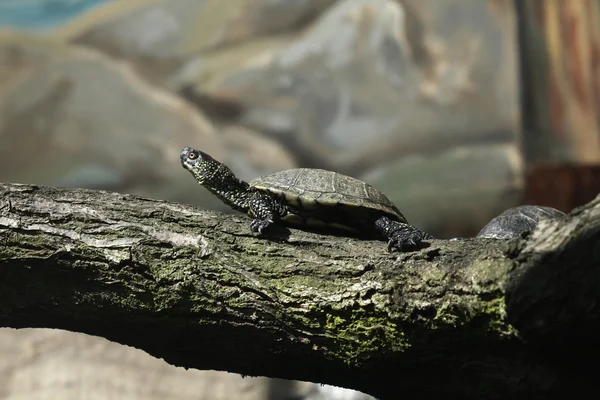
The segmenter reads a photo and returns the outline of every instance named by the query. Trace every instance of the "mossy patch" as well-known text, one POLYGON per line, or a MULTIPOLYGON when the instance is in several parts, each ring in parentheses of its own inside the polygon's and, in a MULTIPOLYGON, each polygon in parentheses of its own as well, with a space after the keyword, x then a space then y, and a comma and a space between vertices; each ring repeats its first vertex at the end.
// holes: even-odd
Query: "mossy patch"
POLYGON ((328 347, 326 353, 328 357, 344 362, 349 366, 356 366, 369 359, 375 354, 381 354, 387 352, 400 352, 411 346, 397 324, 389 320, 388 315, 374 316, 366 316, 367 312, 361 308, 352 308, 354 309, 333 310, 319 312, 315 310, 311 313, 313 316, 318 315, 319 319, 311 318, 314 326, 323 329, 326 336, 335 339, 335 347, 328 347))

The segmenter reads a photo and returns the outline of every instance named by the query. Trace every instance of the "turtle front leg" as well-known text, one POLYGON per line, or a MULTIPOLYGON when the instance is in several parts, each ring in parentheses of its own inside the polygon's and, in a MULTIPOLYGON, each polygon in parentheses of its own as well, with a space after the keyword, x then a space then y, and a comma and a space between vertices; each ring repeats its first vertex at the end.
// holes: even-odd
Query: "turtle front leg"
POLYGON ((262 234, 265 229, 280 220, 281 216, 281 207, 276 200, 262 193, 255 193, 250 200, 249 205, 249 215, 254 218, 250 225, 251 230, 260 234, 262 234))
POLYGON ((408 224, 395 221, 385 216, 383 216, 375 221, 375 229, 388 238, 388 251, 407 251, 417 249, 423 239, 431 239, 434 237, 408 224))

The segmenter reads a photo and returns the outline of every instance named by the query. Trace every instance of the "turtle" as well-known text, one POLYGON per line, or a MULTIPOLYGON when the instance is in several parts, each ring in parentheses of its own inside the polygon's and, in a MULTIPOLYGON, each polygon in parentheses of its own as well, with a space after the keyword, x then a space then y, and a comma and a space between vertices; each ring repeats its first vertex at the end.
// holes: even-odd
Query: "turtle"
POLYGON ((566 214, 561 211, 551 207, 535 205, 521 205, 506 210, 494 218, 488 224, 487 223, 475 237, 502 239, 507 239, 517 237, 527 232, 531 232, 538 224, 542 219, 554 219, 566 216, 566 214))
POLYGON ((320 232, 332 231, 388 240, 388 251, 407 251, 419 249, 424 239, 434 239, 431 235, 409 224, 407 220, 394 204, 380 191, 368 184, 355 178, 328 170, 311 168, 298 168, 285 170, 257 178, 248 183, 237 178, 229 168, 206 153, 190 147, 183 147, 180 156, 182 166, 192 174, 196 181, 233 209, 248 214, 252 219, 250 226, 251 231, 263 235, 270 226, 282 225, 320 232))

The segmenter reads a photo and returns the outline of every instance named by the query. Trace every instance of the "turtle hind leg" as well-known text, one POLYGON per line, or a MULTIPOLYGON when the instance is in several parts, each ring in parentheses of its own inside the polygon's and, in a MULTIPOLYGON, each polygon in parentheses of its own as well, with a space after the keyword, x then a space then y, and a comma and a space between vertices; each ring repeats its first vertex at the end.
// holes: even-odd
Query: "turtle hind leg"
POLYGON ((249 204, 249 215, 254 218, 250 225, 252 232, 257 232, 263 235, 263 231, 272 225, 276 224, 280 219, 282 215, 282 206, 274 199, 267 195, 257 192, 251 197, 249 204))
POLYGON ((374 225, 376 230, 388 238, 388 251, 408 251, 417 249, 422 241, 425 239, 431 239, 434 237, 408 224, 392 220, 386 216, 382 216, 375 221, 374 225))

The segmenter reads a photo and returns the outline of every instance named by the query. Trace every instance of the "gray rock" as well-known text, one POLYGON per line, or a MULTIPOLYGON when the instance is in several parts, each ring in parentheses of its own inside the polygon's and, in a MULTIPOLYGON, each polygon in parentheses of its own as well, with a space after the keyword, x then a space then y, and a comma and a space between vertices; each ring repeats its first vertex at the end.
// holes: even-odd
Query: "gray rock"
POLYGON ((414 2, 399 2, 391 0, 341 0, 322 14, 307 31, 291 40, 248 55, 246 45, 237 48, 238 69, 207 79, 205 71, 197 66, 211 64, 210 55, 196 62, 196 68, 182 69, 187 75, 178 82, 188 82, 200 108, 218 104, 236 104, 240 110, 236 118, 242 124, 275 137, 301 159, 304 165, 322 166, 356 174, 363 168, 406 155, 442 150, 451 145, 484 142, 491 138, 515 139, 518 128, 518 102, 513 10, 504 5, 499 13, 487 3, 463 0, 414 2), (196 71, 198 78, 194 84, 192 71, 196 71))
POLYGON ((226 125, 224 126, 219 126, 220 138, 227 152, 222 161, 226 163, 236 174, 239 178, 248 181, 260 176, 269 174, 283 170, 298 167, 292 155, 280 144, 268 138, 261 134, 244 127, 233 125, 226 125))
POLYGON ((518 147, 512 144, 497 144, 465 147, 450 150, 436 155, 408 157, 391 165, 374 169, 359 177, 381 190, 391 199, 412 224, 440 238, 448 238, 457 236, 468 237, 474 236, 481 227, 502 211, 519 204, 523 193, 523 162, 518 147))

